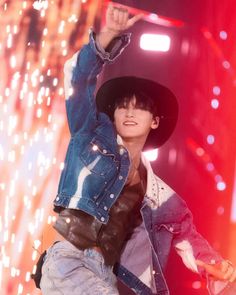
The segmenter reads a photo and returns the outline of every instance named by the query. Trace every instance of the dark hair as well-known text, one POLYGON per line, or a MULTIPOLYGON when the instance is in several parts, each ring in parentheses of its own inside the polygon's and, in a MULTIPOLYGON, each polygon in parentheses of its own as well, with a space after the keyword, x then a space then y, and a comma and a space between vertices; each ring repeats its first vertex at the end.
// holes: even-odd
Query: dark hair
POLYGON ((136 101, 136 102, 135 106, 141 109, 146 110, 153 114, 153 118, 154 117, 158 116, 157 104, 153 102, 155 101, 154 100, 150 98, 147 94, 142 91, 131 91, 124 93, 121 97, 117 97, 114 105, 113 115, 114 113, 114 112, 117 107, 126 106, 131 102, 135 95, 136 101))

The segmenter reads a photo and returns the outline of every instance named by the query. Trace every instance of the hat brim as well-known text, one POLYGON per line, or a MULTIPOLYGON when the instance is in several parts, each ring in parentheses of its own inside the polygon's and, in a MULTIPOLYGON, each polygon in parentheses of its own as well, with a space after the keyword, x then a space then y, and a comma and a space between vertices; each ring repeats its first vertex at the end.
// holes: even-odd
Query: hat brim
POLYGON ((113 121, 114 107, 117 99, 123 96, 127 93, 134 93, 140 91, 144 92, 148 96, 157 104, 158 115, 160 119, 158 128, 151 130, 144 146, 144 150, 146 150, 160 147, 162 145, 166 142, 172 133, 176 125, 178 116, 178 103, 176 98, 174 94, 166 87, 158 83, 151 80, 146 79, 133 76, 123 76, 106 81, 99 89, 96 96, 96 102, 98 111, 106 113, 113 121))

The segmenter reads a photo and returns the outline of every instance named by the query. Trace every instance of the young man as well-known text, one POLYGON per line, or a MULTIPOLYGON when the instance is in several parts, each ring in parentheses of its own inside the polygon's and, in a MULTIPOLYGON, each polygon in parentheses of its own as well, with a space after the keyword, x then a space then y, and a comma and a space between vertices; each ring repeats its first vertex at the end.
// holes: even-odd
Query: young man
POLYGON ((42 270, 41 288, 44 295, 53 294, 77 295, 82 294, 118 294, 116 283, 117 277, 137 294, 170 294, 163 273, 168 257, 171 245, 175 247, 187 267, 194 271, 207 276, 210 294, 236 294, 234 283, 236 276, 236 272, 231 263, 222 259, 196 231, 192 223, 192 217, 184 201, 160 179, 154 174, 149 163, 142 155, 143 149, 159 147, 169 138, 177 122, 178 108, 175 96, 165 87, 155 82, 135 77, 120 77, 106 82, 99 90, 95 101, 94 94, 97 76, 100 72, 104 63, 114 60, 129 43, 129 34, 119 35, 131 26, 142 16, 137 16, 129 19, 127 10, 110 6, 107 12, 105 29, 97 36, 91 31, 89 44, 85 45, 65 66, 66 107, 71 137, 65 161, 65 167, 62 173, 57 196, 54 202, 55 210, 60 214, 54 227, 65 239, 54 244, 47 251, 42 270))

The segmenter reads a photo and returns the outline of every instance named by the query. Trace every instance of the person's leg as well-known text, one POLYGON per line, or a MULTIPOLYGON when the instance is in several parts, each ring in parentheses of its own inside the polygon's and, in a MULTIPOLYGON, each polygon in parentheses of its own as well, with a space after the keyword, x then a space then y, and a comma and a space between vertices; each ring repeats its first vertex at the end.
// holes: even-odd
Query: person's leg
POLYGON ((118 295, 116 284, 116 278, 112 271, 111 267, 104 266, 104 260, 101 254, 92 249, 88 249, 84 251, 80 251, 67 241, 63 241, 52 246, 48 251, 42 270, 42 277, 40 285, 43 295, 57 295, 61 294, 66 295, 83 295, 89 294, 98 295, 118 295))

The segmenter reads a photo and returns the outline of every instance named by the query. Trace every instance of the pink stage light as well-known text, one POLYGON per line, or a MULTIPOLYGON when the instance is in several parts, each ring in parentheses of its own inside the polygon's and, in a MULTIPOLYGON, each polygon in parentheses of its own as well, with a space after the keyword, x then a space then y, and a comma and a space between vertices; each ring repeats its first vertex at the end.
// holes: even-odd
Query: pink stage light
POLYGON ((217 109, 219 106, 219 100, 215 98, 211 100, 211 105, 213 109, 217 109))
POLYGON ((158 51, 165 52, 169 51, 170 47, 171 40, 169 36, 168 35, 158 34, 142 34, 140 38, 140 48, 144 49, 142 50, 158 51))
POLYGON ((224 191, 226 188, 226 183, 224 181, 221 181, 217 182, 217 186, 216 184, 217 190, 222 191, 224 191))

